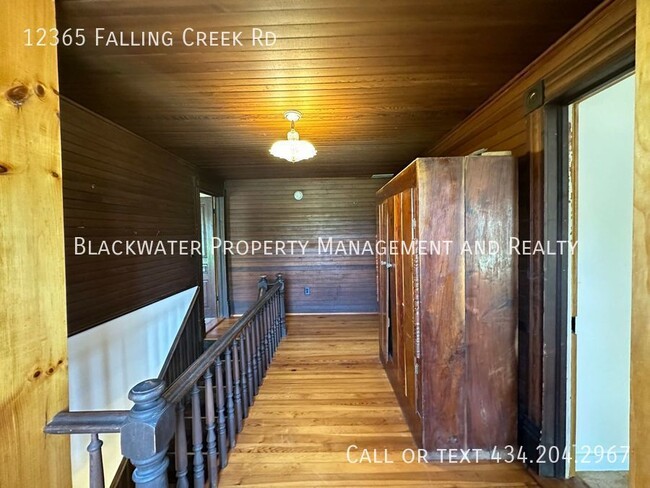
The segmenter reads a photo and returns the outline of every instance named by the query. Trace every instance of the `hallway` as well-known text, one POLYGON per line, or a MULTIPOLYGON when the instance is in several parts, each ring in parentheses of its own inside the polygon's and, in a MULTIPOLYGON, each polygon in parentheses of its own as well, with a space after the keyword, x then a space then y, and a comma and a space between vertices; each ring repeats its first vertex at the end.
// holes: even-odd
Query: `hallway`
POLYGON ((416 448, 378 357, 377 320, 376 315, 328 315, 324 316, 288 316, 288 335, 281 344, 235 448, 230 455, 230 463, 220 474, 220 486, 329 487, 356 488, 382 486, 424 486, 442 488, 533 487, 537 485, 521 466, 504 464, 408 464, 402 460, 402 451, 416 448), (373 449, 377 450, 376 460, 385 462, 347 462, 347 451, 350 444, 359 447, 350 452, 350 461, 360 461, 364 449, 368 449, 373 460, 373 449), (385 459, 395 463, 386 464, 385 459))

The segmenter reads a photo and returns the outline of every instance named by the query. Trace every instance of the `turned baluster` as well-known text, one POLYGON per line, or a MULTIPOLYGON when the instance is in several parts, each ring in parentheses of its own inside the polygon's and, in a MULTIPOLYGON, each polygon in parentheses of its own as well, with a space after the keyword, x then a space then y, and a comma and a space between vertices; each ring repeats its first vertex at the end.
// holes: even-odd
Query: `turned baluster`
POLYGON ((208 479, 210 488, 216 488, 218 480, 217 451, 216 446, 215 423, 214 401, 213 378, 211 368, 208 368, 204 375, 205 387, 206 443, 208 465, 208 479))
POLYGON ((204 462, 202 453, 203 443, 202 435, 201 412, 200 390, 196 383, 191 390, 191 402, 192 414, 191 418, 193 451, 194 455, 193 464, 193 469, 194 487, 203 486, 204 485, 204 462))
POLYGON ((279 293, 275 295, 274 306, 274 310, 276 329, 276 351, 280 343, 282 335, 281 327, 281 323, 279 301, 279 293))
POLYGON ((276 276, 277 281, 281 284, 279 292, 279 301, 280 309, 279 313, 281 321, 281 337, 285 337, 287 335, 286 326, 285 306, 284 302, 285 290, 285 284, 282 273, 277 273, 276 276))
POLYGON ((225 366, 226 388, 226 396, 227 422, 229 443, 230 449, 234 448, 236 444, 236 428, 233 389, 232 354, 231 347, 228 347, 225 352, 225 366))
POLYGON ((219 457, 220 465, 222 469, 226 467, 228 463, 228 451, 226 431, 224 385, 222 363, 220 356, 215 363, 216 390, 217 396, 217 430, 219 457))
POLYGON ((177 483, 176 484, 177 488, 189 488, 189 484, 187 476, 188 472, 187 467, 187 443, 185 417, 185 404, 182 399, 176 406, 176 422, 175 445, 175 463, 177 483))
POLYGON ((259 368, 260 364, 260 359, 258 343, 258 316, 256 315, 253 320, 251 327, 251 345, 250 345, 252 356, 251 363, 252 361, 253 383, 253 396, 255 396, 259 393, 260 377, 260 372, 259 368))
POLYGON ((265 336, 266 357, 266 362, 264 366, 264 371, 265 375, 270 365, 272 357, 271 332, 271 319, 270 306, 268 302, 267 302, 264 308, 265 312, 265 329, 266 327, 265 336))
POLYGON ((272 303, 273 328, 273 334, 274 342, 273 340, 274 356, 276 351, 279 344, 279 339, 280 335, 279 331, 278 310, 278 305, 277 300, 278 296, 276 292, 273 298, 272 303))
POLYGON ((102 447, 103 443, 96 432, 91 435, 91 440, 87 448, 89 455, 89 486, 93 488, 104 488, 105 485, 103 468, 102 447))
POLYGON ((234 340, 232 351, 233 355, 233 367, 234 389, 234 401, 235 409, 236 429, 238 433, 242 431, 243 410, 242 401, 241 388, 240 347, 241 339, 238 338, 234 340))
POLYGON ((253 367, 254 362, 252 346, 253 336, 253 322, 251 322, 247 325, 246 332, 246 373, 248 388, 248 402, 249 406, 253 405, 255 392, 254 380, 253 379, 256 372, 253 367))
POLYGON ((268 339, 266 325, 266 304, 262 310, 260 316, 259 326, 259 330, 261 341, 260 345, 261 367, 261 373, 262 381, 266 374, 266 369, 268 362, 268 339))
POLYGON ((248 416, 249 399, 248 390, 247 363, 246 355, 247 355, 246 345, 247 341, 247 328, 245 327, 242 332, 239 344, 239 362, 241 381, 241 390, 242 418, 247 418, 248 416))
POLYGON ((263 367, 264 362, 263 345, 263 316, 261 310, 256 317, 256 335, 257 339, 256 344, 257 357, 258 369, 258 391, 256 394, 258 393, 263 381, 264 374, 263 367))
POLYGON ((268 306, 269 310, 269 326, 270 332, 269 330, 270 344, 270 360, 275 356, 276 344, 276 331, 275 312, 274 299, 272 298, 269 302, 268 306))

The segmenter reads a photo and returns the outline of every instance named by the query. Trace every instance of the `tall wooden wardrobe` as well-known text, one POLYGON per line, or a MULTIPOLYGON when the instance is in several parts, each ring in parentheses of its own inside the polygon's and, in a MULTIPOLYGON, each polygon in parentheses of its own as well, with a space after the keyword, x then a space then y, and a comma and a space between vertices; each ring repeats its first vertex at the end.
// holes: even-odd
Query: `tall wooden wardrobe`
POLYGON ((474 156, 453 158, 418 158, 378 191, 378 243, 380 251, 377 256, 380 311, 380 356, 416 441, 436 459, 438 449, 481 449, 484 456, 494 449, 516 444, 517 401, 516 316, 516 254, 510 250, 511 237, 516 235, 516 177, 514 160, 509 156, 474 156), (388 252, 380 254, 384 243, 388 252))

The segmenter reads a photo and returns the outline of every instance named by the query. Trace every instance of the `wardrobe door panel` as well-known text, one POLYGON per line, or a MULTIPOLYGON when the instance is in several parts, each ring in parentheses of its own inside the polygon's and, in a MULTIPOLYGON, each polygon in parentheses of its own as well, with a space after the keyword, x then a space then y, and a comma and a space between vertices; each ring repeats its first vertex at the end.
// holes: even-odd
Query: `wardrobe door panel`
POLYGON ((465 275, 462 257, 462 244, 464 240, 464 197, 462 160, 458 158, 440 158, 433 160, 418 160, 419 228, 420 240, 431 242, 450 241, 449 247, 442 246, 438 251, 420 257, 420 298, 422 345, 424 440, 424 448, 431 451, 440 448, 459 448, 465 446, 465 393, 464 302, 464 289, 465 275))
MULTIPOLYGON (((405 339, 404 322, 403 291, 403 255, 398 251, 392 255, 393 265, 391 269, 393 272, 395 291, 396 317, 395 328, 397 333, 396 337, 395 360, 397 367, 399 380, 402 385, 402 389, 405 395, 405 339)), ((393 241, 397 243, 399 249, 402 239, 402 201, 401 194, 398 194, 393 197, 393 241)))
POLYGON ((416 401, 415 342, 414 303, 414 280, 413 253, 408 250, 413 243, 413 209, 412 188, 401 192, 401 220, 402 240, 404 247, 401 254, 402 276, 402 317, 403 331, 404 371, 405 395, 412 410, 416 411, 416 401))
POLYGON ((515 233, 514 207, 515 185, 514 167, 510 158, 485 158, 466 167, 466 239, 473 252, 465 252, 466 296, 466 333, 467 349, 468 445, 474 448, 490 449, 496 446, 514 445, 516 441, 516 391, 517 377, 515 324, 516 320, 516 308, 513 302, 516 295, 516 256, 508 252, 510 239, 515 233), (491 243, 493 251, 488 247, 491 243))
MULTIPOLYGON (((380 322, 379 341, 380 357, 384 365, 388 359, 388 342, 389 312, 387 286, 387 269, 385 265, 386 257, 378 254, 377 259, 378 295, 378 304, 380 322)), ((382 202, 378 207, 378 241, 386 242, 388 221, 387 212, 387 202, 382 202)))

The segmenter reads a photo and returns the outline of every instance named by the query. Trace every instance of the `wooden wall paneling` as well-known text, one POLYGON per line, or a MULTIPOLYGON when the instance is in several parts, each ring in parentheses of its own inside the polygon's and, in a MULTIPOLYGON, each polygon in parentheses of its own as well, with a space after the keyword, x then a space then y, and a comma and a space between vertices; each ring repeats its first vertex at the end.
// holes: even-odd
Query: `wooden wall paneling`
POLYGON ((650 376, 650 240, 650 3, 640 0, 637 3, 637 20, 636 93, 634 195, 632 303, 632 351, 631 382, 631 416, 630 437, 631 447, 630 470, 630 487, 635 488, 650 486, 650 460, 646 452, 650 444, 650 384, 648 380, 650 376))
POLYGON ((263 274, 273 275, 278 272, 284 272, 287 283, 286 299, 289 312, 317 313, 336 312, 377 312, 375 254, 351 255, 331 255, 326 252, 319 253, 318 238, 333 239, 334 246, 340 241, 375 242, 377 232, 375 192, 384 181, 368 178, 324 178, 312 179, 231 180, 226 182, 228 239, 234 242, 260 240, 283 241, 293 240, 310 241, 304 256, 297 244, 294 255, 283 255, 274 251, 269 255, 229 255, 229 283, 234 313, 243 313, 255 299, 255 290, 249 286, 263 274), (292 195, 298 189, 305 195, 302 201, 296 201, 292 195), (304 287, 311 287, 311 296, 304 295, 304 287))
POLYGON ((514 164, 502 158, 486 158, 478 164, 469 164, 465 157, 465 239, 469 245, 483 244, 485 251, 464 252, 466 282, 465 321, 467 357, 467 445, 489 451, 495 446, 516 445, 517 405, 517 355, 516 330, 513 326, 516 322, 516 307, 513 300, 516 295, 516 256, 508 252, 511 236, 516 235, 516 181, 514 164), (499 244, 500 252, 491 254, 489 246, 492 241, 499 244))
POLYGON ((419 230, 419 239, 425 241, 452 241, 449 253, 435 253, 420 257, 420 273, 423 278, 420 284, 420 303, 423 363, 430 378, 423 385, 423 414, 429 417, 425 423, 423 444, 426 449, 432 449, 442 446, 449 448, 464 448, 466 399, 465 382, 465 311, 464 307, 465 285, 465 272, 463 259, 458 259, 465 239, 464 230, 464 194, 462 165, 441 158, 433 164, 426 164, 418 159, 419 222, 436 222, 436 225, 423 226, 419 230))
POLYGON ((70 441, 67 436, 46 436, 43 432, 44 425, 68 405, 68 391, 62 186, 57 60, 56 47, 26 47, 22 30, 28 26, 55 27, 54 2, 26 1, 4 3, 0 29, 2 68, 0 72, 0 141, 0 310, 0 341, 3 347, 0 362, 3 377, 0 388, 0 460, 0 487, 32 486, 70 486, 70 441))
POLYGON ((220 3, 216 9, 204 4, 179 0, 143 7, 127 0, 95 1, 62 0, 58 6, 59 28, 85 28, 90 35, 97 27, 118 31, 174 31, 173 47, 96 47, 93 43, 60 49, 63 94, 224 178, 368 176, 376 172, 394 172, 431 146, 431 137, 441 138, 481 103, 598 4, 598 0, 530 0, 526 2, 471 0, 461 2, 397 0, 374 9, 342 0, 315 0, 307 4, 275 0, 220 3), (267 153, 272 141, 284 137, 287 127, 281 113, 288 108, 301 109, 305 116, 297 126, 302 136, 315 144, 320 153, 315 160, 296 165, 281 165, 267 153), (184 46, 179 36, 186 26, 211 31, 243 30, 243 46, 206 47, 184 46), (271 47, 251 46, 251 25, 276 33, 278 41, 271 47))
POLYGON ((539 80, 544 80, 546 99, 551 99, 565 94, 570 87, 591 76, 606 66, 630 55, 634 50, 635 28, 635 0, 606 0, 582 21, 492 96, 486 102, 439 141, 434 146, 427 154, 433 156, 466 155, 477 149, 487 147, 493 150, 513 150, 516 157, 526 154, 521 150, 529 147, 526 128, 526 115, 523 105, 524 93, 539 80), (511 137, 502 137, 507 132, 511 137))
POLYGON ((62 128, 63 188, 66 255, 66 276, 68 287, 68 327, 71 334, 107 321, 200 283, 200 256, 165 255, 75 255, 75 237, 84 238, 97 246, 102 239, 110 243, 116 240, 200 240, 197 170, 186 162, 149 142, 67 100, 62 100, 62 128))

